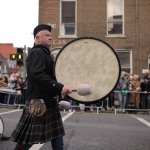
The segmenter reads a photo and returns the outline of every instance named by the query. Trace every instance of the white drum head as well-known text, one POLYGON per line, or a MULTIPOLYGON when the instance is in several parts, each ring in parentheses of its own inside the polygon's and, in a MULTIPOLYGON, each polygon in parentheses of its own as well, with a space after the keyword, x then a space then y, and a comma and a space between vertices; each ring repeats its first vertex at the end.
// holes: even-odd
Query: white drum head
POLYGON ((107 97, 110 92, 114 89, 118 82, 120 75, 120 63, 118 58, 115 52, 112 47, 105 42, 99 39, 89 37, 85 37, 83 38, 79 38, 70 42, 61 49, 56 58, 55 67, 55 73, 57 81, 63 84, 68 86, 73 89, 76 89, 77 86, 81 84, 88 84, 92 86, 92 91, 93 91, 91 95, 83 96, 78 95, 75 91, 69 95, 72 99, 83 102, 92 102, 107 97))

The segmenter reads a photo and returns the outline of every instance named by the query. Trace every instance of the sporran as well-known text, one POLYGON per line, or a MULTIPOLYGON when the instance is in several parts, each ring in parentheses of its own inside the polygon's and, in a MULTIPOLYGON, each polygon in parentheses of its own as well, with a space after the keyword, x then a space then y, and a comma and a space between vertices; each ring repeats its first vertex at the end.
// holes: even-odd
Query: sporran
POLYGON ((39 117, 45 114, 46 110, 46 106, 44 100, 42 99, 32 99, 29 106, 29 112, 32 116, 37 117, 39 117))

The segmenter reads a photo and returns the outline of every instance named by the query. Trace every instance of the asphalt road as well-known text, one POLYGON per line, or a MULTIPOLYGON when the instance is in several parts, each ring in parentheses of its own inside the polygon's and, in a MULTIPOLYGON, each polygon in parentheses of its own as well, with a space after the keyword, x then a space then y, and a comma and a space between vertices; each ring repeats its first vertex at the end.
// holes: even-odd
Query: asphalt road
MULTIPOLYGON (((66 134, 64 137, 64 150, 150 150, 150 115, 146 114, 137 114, 105 113, 105 112, 97 114, 98 113, 92 113, 88 112, 84 113, 78 112, 72 113, 66 112, 61 112, 64 123, 65 130, 66 134)), ((10 136, 18 121, 21 115, 22 110, 18 110, 0 109, 0 115, 4 122, 4 136, 10 136)), ((0 141, 0 150, 13 150, 16 144, 10 140, 5 141, 0 141)), ((41 145, 35 145, 29 150, 51 150, 51 145, 49 141, 48 143, 41 145)))

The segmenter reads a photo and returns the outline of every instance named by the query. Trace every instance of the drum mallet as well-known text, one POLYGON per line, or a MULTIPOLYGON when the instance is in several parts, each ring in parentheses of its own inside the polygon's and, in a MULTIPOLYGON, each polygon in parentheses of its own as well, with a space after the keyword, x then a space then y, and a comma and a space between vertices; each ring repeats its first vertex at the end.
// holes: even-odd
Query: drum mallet
POLYGON ((63 100, 58 103, 59 104, 59 108, 62 109, 69 110, 71 107, 70 103, 67 101, 63 101, 63 100))
MULTIPOLYGON (((83 96, 90 95, 92 93, 92 89, 91 85, 86 84, 82 84, 78 86, 77 89, 73 89, 72 92, 77 92, 78 95, 83 96)), ((62 109, 66 110, 70 109, 71 106, 69 102, 67 101, 61 101, 57 104, 59 104, 59 108, 62 109)))
POLYGON ((87 84, 82 84, 78 86, 77 89, 73 89, 72 92, 77 92, 78 95, 83 96, 90 95, 92 93, 92 89, 91 85, 87 84))

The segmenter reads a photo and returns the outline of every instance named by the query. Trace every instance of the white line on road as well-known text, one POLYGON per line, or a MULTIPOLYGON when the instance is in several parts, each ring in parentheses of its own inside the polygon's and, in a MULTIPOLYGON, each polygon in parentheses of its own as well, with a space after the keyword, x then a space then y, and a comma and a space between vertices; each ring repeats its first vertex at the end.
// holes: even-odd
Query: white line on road
POLYGON ((6 112, 0 113, 0 115, 11 113, 19 111, 23 111, 18 109, 16 110, 6 112))
POLYGON ((63 122, 72 115, 75 113, 73 112, 68 113, 66 116, 65 116, 62 118, 63 122))
MULTIPOLYGON (((28 150, 38 150, 45 144, 35 144, 28 150)), ((73 115, 74 112, 71 112, 69 113, 62 118, 62 120, 63 122, 72 115, 73 115)))
POLYGON ((145 124, 150 127, 150 123, 142 118, 137 118, 139 121, 145 124))
POLYGON ((142 118, 140 118, 134 115, 129 115, 132 117, 138 120, 149 127, 150 127, 150 123, 142 118))

